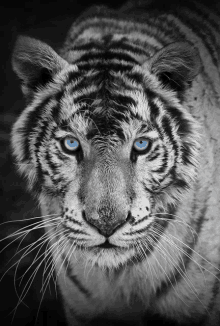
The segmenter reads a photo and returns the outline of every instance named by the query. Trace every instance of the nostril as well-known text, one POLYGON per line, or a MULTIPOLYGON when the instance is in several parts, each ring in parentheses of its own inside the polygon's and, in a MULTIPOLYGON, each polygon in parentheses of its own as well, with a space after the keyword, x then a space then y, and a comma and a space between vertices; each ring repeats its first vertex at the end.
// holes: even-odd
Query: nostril
POLYGON ((88 220, 86 218, 85 210, 82 211, 82 216, 84 220, 88 220))
POLYGON ((132 223, 135 221, 130 212, 128 214, 126 219, 116 218, 115 217, 113 218, 109 217, 108 219, 104 217, 101 217, 97 219, 94 219, 86 214, 86 213, 83 209, 82 214, 82 216, 85 221, 93 227, 95 227, 100 234, 106 237, 109 237, 114 233, 120 228, 127 223, 132 223))
POLYGON ((129 211, 126 221, 128 223, 132 225, 135 221, 135 219, 132 215, 130 211, 129 211))

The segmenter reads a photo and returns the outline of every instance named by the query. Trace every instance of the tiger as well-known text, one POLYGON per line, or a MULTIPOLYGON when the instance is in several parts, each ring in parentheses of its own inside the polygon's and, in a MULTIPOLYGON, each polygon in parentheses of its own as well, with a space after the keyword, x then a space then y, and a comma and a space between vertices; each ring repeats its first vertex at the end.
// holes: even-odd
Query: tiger
POLYGON ((81 14, 73 23, 61 48, 56 50, 46 43, 22 34, 17 38, 12 56, 12 66, 20 81, 26 104, 13 126, 11 134, 11 147, 19 172, 26 178, 28 189, 39 205, 48 246, 47 253, 52 259, 49 278, 54 274, 61 295, 67 325, 81 326, 86 325, 131 325, 135 326, 154 325, 158 322, 164 325, 192 325, 215 326, 220 325, 220 94, 220 20, 217 12, 193 1, 173 6, 164 2, 131 0, 117 10, 104 6, 93 6, 81 14))

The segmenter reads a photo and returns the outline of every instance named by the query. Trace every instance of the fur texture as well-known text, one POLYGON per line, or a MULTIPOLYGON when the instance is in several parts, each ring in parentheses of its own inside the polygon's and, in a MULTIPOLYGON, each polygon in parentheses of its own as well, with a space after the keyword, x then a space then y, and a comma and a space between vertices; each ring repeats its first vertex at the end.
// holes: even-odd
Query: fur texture
POLYGON ((194 2, 174 10, 145 2, 131 1, 117 12, 104 7, 91 8, 73 24, 62 48, 58 54, 44 43, 22 35, 17 41, 13 56, 13 68, 22 81, 22 88, 27 101, 27 106, 15 123, 12 132, 12 148, 19 170, 27 179, 29 189, 39 201, 53 263, 50 267, 51 274, 55 269, 69 325, 117 325, 143 325, 153 323, 156 317, 164 321, 189 325, 194 324, 216 326, 220 324, 220 206, 219 198, 220 184, 220 31, 219 17, 194 2))

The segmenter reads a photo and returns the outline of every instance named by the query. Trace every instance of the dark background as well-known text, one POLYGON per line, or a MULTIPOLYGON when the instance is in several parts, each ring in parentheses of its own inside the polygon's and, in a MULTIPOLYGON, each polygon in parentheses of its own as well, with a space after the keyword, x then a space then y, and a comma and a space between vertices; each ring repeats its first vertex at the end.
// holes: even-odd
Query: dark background
MULTIPOLYGON (((95 4, 107 4, 115 9, 125 2, 121 0, 107 1, 72 0, 46 1, 20 1, 14 2, 3 0, 0 6, 0 33, 1 37, 0 56, 0 150, 0 196, 1 200, 0 219, 0 239, 3 239, 23 227, 30 225, 30 218, 41 215, 36 204, 25 190, 25 182, 15 172, 15 167, 10 155, 9 137, 11 126, 24 105, 18 80, 11 68, 11 55, 16 37, 20 34, 25 34, 45 41, 55 47, 61 45, 69 28, 76 17, 89 6, 95 4)), ((41 289, 43 268, 38 271, 24 301, 27 306, 20 304, 13 318, 13 310, 19 302, 15 292, 14 281, 15 267, 9 267, 21 259, 21 254, 15 254, 21 239, 17 240, 4 249, 10 242, 17 238, 13 237, 5 240, 0 240, 0 326, 7 326, 28 325, 51 326, 62 325, 64 319, 61 302, 58 294, 57 300, 53 281, 48 288, 40 305, 42 295, 39 290, 41 289)), ((20 293, 36 268, 38 263, 34 264, 19 287, 19 277, 23 275, 27 269, 31 265, 36 254, 36 250, 25 256, 18 265, 16 286, 19 294, 20 293)), ((37 240, 43 231, 38 230, 32 232, 24 238, 20 246, 21 249, 37 240)), ((219 1, 202 0, 206 5, 220 8, 219 1)), ((175 1, 176 5, 180 4, 180 1, 175 1)))

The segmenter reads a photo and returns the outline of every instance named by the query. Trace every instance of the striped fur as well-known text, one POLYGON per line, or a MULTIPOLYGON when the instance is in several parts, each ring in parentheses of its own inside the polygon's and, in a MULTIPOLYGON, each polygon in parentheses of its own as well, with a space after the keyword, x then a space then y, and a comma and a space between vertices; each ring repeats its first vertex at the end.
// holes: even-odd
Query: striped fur
POLYGON ((15 123, 12 132, 12 146, 19 170, 27 178, 29 190, 38 198, 45 221, 48 214, 58 214, 58 222, 46 223, 45 230, 47 234, 53 259, 59 286, 62 293, 68 324, 73 325, 150 325, 156 319, 186 325, 205 325, 216 326, 220 324, 220 211, 219 195, 220 183, 220 19, 206 8, 193 2, 182 8, 178 6, 171 11, 164 4, 161 10, 157 3, 130 1, 116 12, 105 7, 91 8, 72 25, 62 49, 58 55, 45 43, 26 37, 19 37, 13 55, 13 68, 22 81, 22 88, 28 105, 15 123), (79 149, 73 152, 68 151, 63 141, 73 136, 80 144, 79 149), (149 146, 146 151, 140 152, 135 149, 136 140, 147 139, 149 146))

